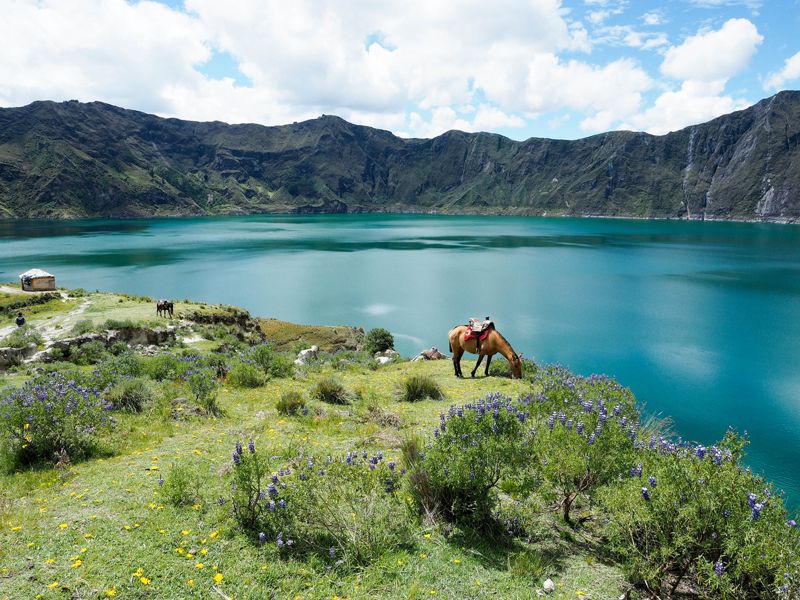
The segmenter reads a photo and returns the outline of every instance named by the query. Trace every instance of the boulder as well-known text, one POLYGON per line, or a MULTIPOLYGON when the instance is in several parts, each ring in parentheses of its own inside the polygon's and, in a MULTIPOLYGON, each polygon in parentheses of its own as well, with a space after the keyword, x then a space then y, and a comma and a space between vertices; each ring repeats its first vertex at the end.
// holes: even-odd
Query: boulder
POLYGON ((413 358, 412 361, 429 360, 437 360, 448 359, 449 357, 441 352, 435 347, 431 347, 430 349, 421 351, 418 355, 413 358))
POLYGON ((548 594, 554 591, 555 589, 555 585, 553 581, 549 578, 543 582, 543 590, 548 594))
POLYGON ((304 365, 312 360, 316 360, 318 356, 319 347, 313 344, 311 347, 300 351, 295 359, 294 364, 299 365, 304 365))

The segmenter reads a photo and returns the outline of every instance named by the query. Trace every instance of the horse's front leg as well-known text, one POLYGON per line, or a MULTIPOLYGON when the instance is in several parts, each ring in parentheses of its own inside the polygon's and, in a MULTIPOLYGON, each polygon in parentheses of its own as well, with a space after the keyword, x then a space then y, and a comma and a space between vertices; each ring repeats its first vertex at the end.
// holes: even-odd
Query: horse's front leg
POLYGON ((489 368, 492 358, 493 355, 487 355, 487 361, 485 367, 485 376, 489 377, 489 368))
POLYGON ((471 373, 471 375, 474 379, 475 374, 477 371, 485 355, 481 354, 480 354, 477 362, 474 368, 471 373))
POLYGON ((455 353, 454 354, 453 359, 452 359, 454 367, 455 377, 459 378, 464 376, 461 374, 460 361, 460 356, 457 357, 455 353))

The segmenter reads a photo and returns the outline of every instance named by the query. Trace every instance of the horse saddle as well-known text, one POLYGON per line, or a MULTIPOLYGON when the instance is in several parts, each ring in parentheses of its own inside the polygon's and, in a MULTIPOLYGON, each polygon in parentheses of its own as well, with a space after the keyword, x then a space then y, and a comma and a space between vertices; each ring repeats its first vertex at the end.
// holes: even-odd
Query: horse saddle
POLYGON ((490 331, 494 326, 493 321, 487 316, 485 320, 482 321, 476 318, 470 318, 467 325, 467 330, 464 336, 465 341, 475 338, 478 338, 479 341, 483 341, 488 335, 490 331))

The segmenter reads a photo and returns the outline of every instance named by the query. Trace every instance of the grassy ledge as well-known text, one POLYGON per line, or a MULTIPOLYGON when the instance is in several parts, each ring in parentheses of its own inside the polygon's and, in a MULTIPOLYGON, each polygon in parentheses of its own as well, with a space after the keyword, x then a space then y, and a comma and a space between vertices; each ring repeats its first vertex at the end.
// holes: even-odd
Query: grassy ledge
MULTIPOLYGON (((156 318, 153 300, 119 294, 66 291, 64 296, 23 310, 43 337, 41 358, 0 372, 0 598, 532 598, 551 580, 553 598, 797 598, 800 570, 798 529, 772 486, 740 466, 747 440, 733 432, 721 432, 720 442, 708 447, 673 439, 664 423, 643 421, 630 391, 606 377, 579 378, 563 369, 526 363, 521 381, 508 378, 501 360, 490 377, 455 379, 450 361, 391 361, 382 366, 359 347, 364 333, 350 328, 319 328, 255 320, 239 308, 176 301, 174 320, 156 318), (170 330, 161 343, 120 342, 108 330, 146 338, 142 331, 170 330), (299 346, 319 345, 319 356, 304 365, 293 364, 299 346), (83 345, 65 343, 78 335, 83 345)), ((12 319, 0 314, 6 332, 12 319)))

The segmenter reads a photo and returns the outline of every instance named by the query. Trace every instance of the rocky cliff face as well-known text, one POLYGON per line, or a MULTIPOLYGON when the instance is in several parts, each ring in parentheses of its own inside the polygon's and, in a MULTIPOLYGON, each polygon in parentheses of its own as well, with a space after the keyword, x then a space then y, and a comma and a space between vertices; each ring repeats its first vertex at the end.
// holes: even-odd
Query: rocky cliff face
POLYGON ((278 127, 192 122, 162 118, 101 103, 37 102, 22 108, 0 109, 0 217, 59 218, 262 213, 368 212, 379 211, 514 214, 596 215, 797 221, 800 217, 800 92, 782 92, 747 109, 662 136, 617 131, 574 141, 535 139, 517 142, 498 135, 451 131, 431 140, 401 139, 385 131, 354 125, 332 116, 278 127))

